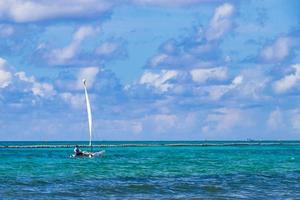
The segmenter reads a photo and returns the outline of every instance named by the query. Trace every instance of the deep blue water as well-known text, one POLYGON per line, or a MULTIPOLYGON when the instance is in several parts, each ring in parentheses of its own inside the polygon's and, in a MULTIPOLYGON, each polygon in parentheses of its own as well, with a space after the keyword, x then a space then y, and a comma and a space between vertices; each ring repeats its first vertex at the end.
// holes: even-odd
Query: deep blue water
MULTIPOLYGON (((270 142, 263 145, 233 146, 166 147, 117 147, 105 148, 106 152, 105 156, 94 158, 70 158, 73 148, 39 148, 31 149, 23 148, 19 149, 5 148, 0 148, 0 199, 72 199, 76 198, 89 199, 187 199, 195 198, 202 199, 300 199, 300 142, 284 142, 278 143, 270 142)), ((0 142, 0 145, 22 145, 41 144, 41 142, 0 142)), ((48 142, 45 144, 68 144, 71 142, 48 142)), ((233 142, 211 142, 211 144, 227 144, 233 142)), ((115 142, 115 144, 127 143, 129 142, 115 142)))

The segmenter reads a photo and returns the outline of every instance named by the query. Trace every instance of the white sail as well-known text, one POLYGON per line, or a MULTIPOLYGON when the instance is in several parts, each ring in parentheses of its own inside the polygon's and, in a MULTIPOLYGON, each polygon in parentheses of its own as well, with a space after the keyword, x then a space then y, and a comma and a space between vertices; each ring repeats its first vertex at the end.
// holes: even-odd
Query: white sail
POLYGON ((85 92, 86 101, 87 111, 88 117, 89 133, 90 134, 89 137, 90 135, 89 142, 89 146, 93 145, 92 144, 92 119, 91 108, 88 94, 87 89, 86 81, 84 78, 83 81, 85 92))

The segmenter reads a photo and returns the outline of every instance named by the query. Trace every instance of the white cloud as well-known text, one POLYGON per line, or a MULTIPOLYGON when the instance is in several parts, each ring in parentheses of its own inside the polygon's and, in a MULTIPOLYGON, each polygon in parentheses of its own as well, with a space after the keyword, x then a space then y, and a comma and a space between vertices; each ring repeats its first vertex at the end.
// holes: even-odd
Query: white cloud
POLYGON ((183 6, 193 5, 196 4, 210 2, 215 1, 219 1, 217 0, 130 0, 134 3, 138 5, 147 6, 147 5, 154 6, 166 6, 170 7, 183 6))
POLYGON ((26 82, 33 83, 35 82, 35 78, 33 76, 29 77, 25 75, 27 74, 24 72, 17 72, 15 75, 22 81, 26 82))
POLYGON ((151 59, 150 64, 151 62, 151 66, 157 66, 166 60, 169 56, 166 54, 160 54, 155 56, 151 59))
POLYGON ((143 124, 139 122, 134 122, 131 124, 131 128, 134 133, 141 133, 143 130, 143 124))
POLYGON ((228 131, 238 125, 243 119, 243 115, 241 111, 237 109, 225 108, 219 108, 221 109, 216 109, 212 114, 208 114, 208 115, 205 121, 205 125, 202 127, 202 131, 205 132, 224 132, 228 131))
POLYGON ((205 88, 207 92, 210 99, 216 101, 222 98, 226 94, 230 94, 230 98, 241 101, 248 100, 265 100, 269 98, 264 91, 270 80, 259 68, 254 68, 250 69, 242 70, 239 75, 234 78, 229 84, 223 85, 212 85, 205 88))
POLYGON ((209 80, 225 80, 227 77, 227 68, 221 67, 217 67, 217 68, 199 69, 194 69, 190 71, 190 73, 194 82, 200 83, 204 83, 209 80))
POLYGON ((178 75, 178 72, 174 70, 163 70, 159 73, 145 72, 140 79, 139 83, 142 84, 144 84, 152 86, 158 89, 163 92, 165 92, 169 90, 169 89, 173 87, 173 84, 167 82, 170 80, 174 78, 178 75))
POLYGON ((63 48, 59 49, 54 49, 50 54, 50 55, 49 59, 50 63, 58 64, 62 64, 67 61, 73 58, 76 54, 80 46, 84 39, 96 32, 98 30, 90 26, 82 26, 78 28, 78 29, 74 34, 71 43, 67 46, 63 48))
MULTIPOLYGON (((20 72, 16 72, 15 75, 18 79, 24 82, 30 83, 31 85, 30 91, 35 95, 37 96, 44 97, 48 97, 52 96, 56 94, 56 92, 51 84, 47 83, 41 83, 37 81, 36 80, 33 76, 30 77, 26 76, 26 73, 21 71, 20 72)), ((13 77, 12 76, 11 71, 10 73, 7 69, 6 71, 7 66, 7 62, 5 59, 1 58, 0 59, 0 88, 4 88, 8 86, 11 82, 13 77)))
POLYGON ((288 90, 292 88, 299 82, 300 78, 300 64, 296 64, 291 67, 294 68, 295 72, 292 74, 287 75, 281 79, 275 82, 273 86, 275 92, 280 93, 286 92, 288 90))
POLYGON ((215 101, 218 100, 224 95, 231 90, 235 89, 243 83, 243 76, 236 76, 229 85, 216 85, 207 87, 206 90, 208 94, 210 99, 215 101))
POLYGON ((66 93, 62 93, 58 95, 68 104, 71 104, 72 107, 77 109, 81 109, 84 108, 85 102, 85 100, 84 95, 80 94, 74 94, 67 92, 66 93))
POLYGON ((128 3, 140 6, 165 6, 172 7, 190 5, 214 1, 221 1, 219 0, 131 0, 127 1, 109 0, 53 0, 49 1, 39 0, 0 0, 0 20, 6 20, 21 23, 35 22, 47 20, 57 19, 61 19, 92 18, 90 17, 97 18, 103 14, 111 10, 114 6, 128 4, 128 3))
POLYGON ((67 18, 79 18, 89 17, 94 15, 98 15, 107 11, 112 7, 111 1, 101 0, 71 0, 73 1, 65 0, 53 0, 49 1, 29 0, 0 0, 0 19, 5 19, 21 23, 28 22, 32 22, 52 19, 67 18))
POLYGON ((80 69, 78 74, 77 77, 76 85, 76 89, 82 89, 83 87, 82 79, 86 79, 87 87, 87 88, 91 88, 93 85, 97 75, 99 72, 99 68, 97 67, 85 67, 80 69))
POLYGON ((226 85, 218 85, 216 86, 211 86, 207 88, 207 91, 210 99, 216 101, 218 100, 225 94, 229 91, 231 87, 226 85))
POLYGON ((291 110, 290 113, 290 121, 293 129, 296 129, 298 132, 300 129, 300 113, 299 109, 293 109, 295 110, 291 110))
POLYGON ((235 86, 242 84, 243 80, 243 76, 238 76, 234 78, 232 82, 232 85, 235 86))
POLYGON ((243 77, 242 82, 235 92, 235 96, 242 97, 249 100, 252 99, 259 100, 263 99, 267 99, 268 97, 264 90, 268 85, 270 81, 269 77, 265 75, 265 73, 263 69, 259 67, 254 67, 247 69, 241 71, 240 73, 242 77, 243 77))
POLYGON ((6 69, 7 67, 7 61, 4 59, 0 57, 0 88, 4 88, 8 86, 11 82, 12 76, 11 72, 6 69))
MULTIPOLYGON (((152 119, 158 123, 162 124, 160 123, 162 123, 168 127, 171 128, 169 127, 174 127, 176 124, 177 119, 176 115, 164 114, 158 114, 153 116, 152 115, 152 119)), ((163 127, 165 127, 164 125, 163 127)))
POLYGON ((291 43, 291 39, 288 37, 279 37, 275 42, 275 43, 271 45, 266 47, 262 50, 261 55, 265 61, 278 61, 283 59, 287 57, 289 54, 291 43))
POLYGON ((211 67, 211 63, 206 61, 201 61, 197 60, 194 55, 189 52, 184 52, 177 55, 173 55, 164 53, 159 54, 153 57, 150 61, 150 63, 151 67, 170 68, 181 68, 191 66, 200 67, 198 66, 207 67, 211 67))
POLYGON ((106 139, 108 138, 114 140, 125 140, 129 138, 136 139, 138 138, 136 138, 143 130, 143 124, 140 120, 132 119, 95 119, 94 122, 94 126, 95 130, 101 130, 100 133, 102 134, 97 134, 96 133, 95 138, 101 138, 105 137, 106 139))
POLYGON ((56 92, 54 89, 53 85, 52 85, 48 83, 41 83, 37 81, 36 80, 33 76, 29 77, 25 74, 27 73, 21 71, 21 72, 14 73, 16 74, 14 75, 20 79, 20 80, 31 84, 31 91, 35 96, 46 97, 50 97, 56 94, 56 92))
POLYGON ((173 130, 179 127, 179 119, 176 115, 172 114, 153 114, 155 115, 151 115, 147 116, 143 119, 144 127, 151 131, 155 132, 156 133, 167 133, 171 130, 173 130))
POLYGON ((298 134, 300 130, 300 111, 298 108, 292 109, 282 109, 276 108, 276 109, 272 111, 269 115, 267 123, 268 126, 272 131, 285 130, 287 134, 288 133, 293 129, 298 134))
POLYGON ((267 122, 268 127, 275 130, 276 129, 277 129, 282 126, 283 122, 283 119, 281 111, 279 109, 275 109, 277 110, 272 111, 269 116, 267 122))
POLYGON ((55 91, 52 85, 48 83, 37 83, 37 82, 33 84, 32 90, 33 94, 37 96, 46 97, 53 96, 55 93, 55 91))
POLYGON ((15 30, 13 26, 10 25, 0 24, 0 37, 8 37, 12 35, 13 33, 14 35, 15 30))
POLYGON ((96 49, 96 53, 99 55, 101 55, 105 56, 113 54, 119 47, 118 44, 110 42, 106 42, 102 44, 96 49))
POLYGON ((226 3, 216 8, 214 15, 210 22, 208 29, 206 33, 206 39, 209 41, 218 39, 226 33, 230 28, 232 23, 230 19, 234 11, 234 6, 230 4, 226 3))
MULTIPOLYGON (((190 130, 195 128, 199 125, 198 116, 195 112, 188 113, 190 112, 178 113, 166 113, 156 112, 158 113, 148 114, 143 117, 139 117, 134 119, 118 120, 109 120, 106 126, 114 127, 113 129, 117 129, 121 125, 126 127, 126 135, 130 131, 134 133, 142 133, 141 136, 147 134, 147 138, 165 138, 171 135, 173 139, 176 138, 190 138, 186 132, 186 130, 190 130)), ((101 127, 103 123, 99 122, 98 127, 101 123, 101 127)), ((198 133, 192 133, 196 135, 198 133)), ((119 131, 124 131, 123 129, 119 131)))

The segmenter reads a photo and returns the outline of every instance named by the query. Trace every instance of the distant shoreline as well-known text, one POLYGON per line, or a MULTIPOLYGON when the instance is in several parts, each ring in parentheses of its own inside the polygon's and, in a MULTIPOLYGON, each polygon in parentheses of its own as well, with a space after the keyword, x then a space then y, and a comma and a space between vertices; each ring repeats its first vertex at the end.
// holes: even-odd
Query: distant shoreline
MULTIPOLYGON (((268 146, 281 145, 279 146, 286 145, 300 145, 300 141, 251 141, 243 142, 239 141, 235 142, 231 141, 213 141, 216 143, 206 141, 200 142, 173 142, 167 142, 165 143, 160 141, 158 142, 151 141, 151 143, 147 143, 146 141, 142 142, 122 143, 118 141, 118 143, 108 142, 103 142, 106 144, 94 144, 93 147, 103 148, 114 147, 198 147, 225 146, 268 146)), ((67 142, 63 142, 67 144, 24 144, 20 145, 14 144, 5 145, 1 143, 6 143, 2 141, 0 144, 0 148, 56 148, 73 148, 75 145, 67 142)), ((81 147, 90 147, 89 145, 81 144, 77 144, 81 147)), ((14 142, 7 142, 10 143, 14 143, 14 142)), ((27 141, 23 143, 28 143, 27 141)), ((44 141, 40 143, 45 143, 44 141)), ((37 143, 36 141, 33 143, 37 143)), ((77 141, 73 141, 74 143, 77 141)), ((20 142, 15 142, 16 143, 20 142)), ((59 142, 54 142, 57 143, 59 142)), ((95 142, 98 143, 100 142, 95 142)))

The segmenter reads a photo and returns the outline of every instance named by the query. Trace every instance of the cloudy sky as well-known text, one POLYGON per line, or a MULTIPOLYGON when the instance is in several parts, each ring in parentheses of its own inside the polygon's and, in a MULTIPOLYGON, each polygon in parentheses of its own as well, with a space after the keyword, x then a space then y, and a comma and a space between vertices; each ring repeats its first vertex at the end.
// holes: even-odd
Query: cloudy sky
POLYGON ((87 115, 85 109, 84 93, 81 80, 86 77, 90 95, 94 119, 94 140, 194 140, 269 139, 300 139, 300 1, 293 0, 130 0, 0 0, 0 140, 88 140, 87 115))

